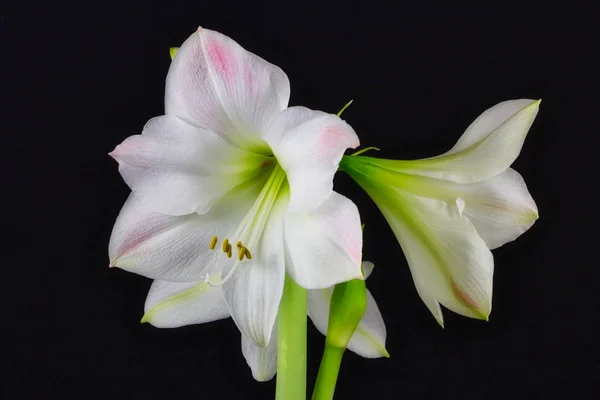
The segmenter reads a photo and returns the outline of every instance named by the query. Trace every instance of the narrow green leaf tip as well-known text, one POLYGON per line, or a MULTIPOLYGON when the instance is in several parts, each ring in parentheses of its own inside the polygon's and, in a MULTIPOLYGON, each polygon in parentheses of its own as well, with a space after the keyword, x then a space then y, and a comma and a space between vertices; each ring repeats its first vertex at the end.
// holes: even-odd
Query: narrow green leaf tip
POLYGON ((353 103, 353 100, 350 100, 347 104, 343 106, 343 107, 337 114, 338 117, 340 117, 343 112, 353 103))

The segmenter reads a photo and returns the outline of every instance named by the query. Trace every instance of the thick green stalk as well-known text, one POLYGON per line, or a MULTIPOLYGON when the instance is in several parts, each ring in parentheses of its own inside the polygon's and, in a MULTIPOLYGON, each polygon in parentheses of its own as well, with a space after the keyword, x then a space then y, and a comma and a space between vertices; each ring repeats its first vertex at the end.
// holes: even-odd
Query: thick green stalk
POLYGON ((276 390, 276 400, 306 400, 306 343, 307 321, 307 290, 298 285, 286 274, 283 294, 279 308, 278 315, 277 371, 276 390))
POLYGON ((345 349, 330 344, 326 344, 325 348, 319 369, 318 374, 313 393, 312 400, 329 400, 333 399, 340 367, 345 349))

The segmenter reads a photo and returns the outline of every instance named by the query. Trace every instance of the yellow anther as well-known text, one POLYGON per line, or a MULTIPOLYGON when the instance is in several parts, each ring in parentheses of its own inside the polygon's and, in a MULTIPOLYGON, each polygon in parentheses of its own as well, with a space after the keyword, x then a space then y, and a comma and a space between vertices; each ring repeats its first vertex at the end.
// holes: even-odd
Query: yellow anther
POLYGON ((228 258, 231 258, 232 256, 232 249, 231 245, 228 244, 227 255, 228 258))
POLYGON ((225 239, 222 244, 222 251, 226 253, 229 246, 229 242, 228 239, 225 239))
POLYGON ((238 260, 241 261, 244 259, 245 252, 245 248, 242 246, 241 245, 238 249, 238 260))
POLYGON ((209 246, 211 250, 215 250, 214 249, 218 241, 218 237, 217 236, 213 236, 213 237, 210 242, 210 246, 209 246))
POLYGON ((244 247, 243 246, 244 252, 245 257, 249 260, 253 258, 252 257, 251 253, 248 248, 244 247))
POLYGON ((243 247, 242 244, 242 242, 241 241, 237 241, 236 244, 236 246, 239 250, 239 248, 243 247))

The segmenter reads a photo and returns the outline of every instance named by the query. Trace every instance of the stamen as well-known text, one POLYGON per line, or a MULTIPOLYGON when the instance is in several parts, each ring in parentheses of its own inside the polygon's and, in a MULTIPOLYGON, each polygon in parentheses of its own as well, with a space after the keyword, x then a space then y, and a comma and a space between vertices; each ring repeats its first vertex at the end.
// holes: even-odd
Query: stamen
POLYGON ((209 248, 211 249, 209 250, 214 250, 218 241, 218 237, 214 235, 210 242, 209 248))
MULTIPOLYGON (((234 264, 224 278, 217 281, 207 281, 209 285, 215 287, 221 286, 230 279, 241 264, 244 259, 251 260, 253 256, 248 247, 254 248, 258 246, 261 237, 282 187, 285 183, 286 176, 283 170, 280 166, 276 165, 250 210, 246 214, 238 226, 237 230, 231 237, 235 239, 232 243, 228 239, 224 238, 221 248, 228 258, 233 258, 233 253, 232 244, 236 243, 236 258, 232 260, 234 264)), ((286 186, 283 190, 287 190, 286 186)))
POLYGON ((241 261, 244 259, 245 252, 245 248, 241 246, 238 249, 238 260, 241 261))

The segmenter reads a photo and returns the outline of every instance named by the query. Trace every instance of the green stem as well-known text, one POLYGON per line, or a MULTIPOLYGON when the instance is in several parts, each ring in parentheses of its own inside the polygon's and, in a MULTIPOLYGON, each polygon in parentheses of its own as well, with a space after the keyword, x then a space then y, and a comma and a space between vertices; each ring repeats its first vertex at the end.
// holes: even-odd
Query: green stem
POLYGON ((276 400, 306 400, 306 343, 307 321, 307 290, 298 285, 286 274, 283 294, 279 308, 278 315, 277 369, 276 392, 276 400))
POLYGON ((319 369, 318 374, 313 393, 312 400, 329 400, 333 399, 338 375, 345 349, 328 344, 326 344, 322 360, 319 369))

